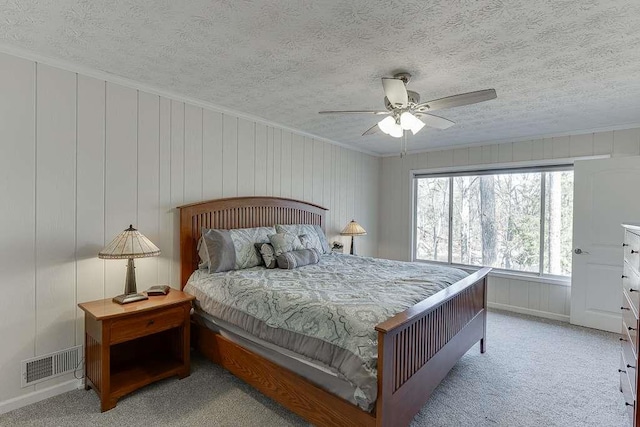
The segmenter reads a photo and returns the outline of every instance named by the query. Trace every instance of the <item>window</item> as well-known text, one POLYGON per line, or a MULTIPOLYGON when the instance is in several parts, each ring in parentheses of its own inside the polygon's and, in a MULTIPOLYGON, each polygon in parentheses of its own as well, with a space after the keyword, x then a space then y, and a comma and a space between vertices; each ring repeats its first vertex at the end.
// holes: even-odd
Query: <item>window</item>
POLYGON ((473 266, 490 266, 498 269, 547 275, 570 276, 571 268, 573 188, 573 171, 571 166, 556 166, 547 168, 528 168, 431 175, 416 175, 415 180, 415 244, 414 253, 417 260, 434 261, 473 266))

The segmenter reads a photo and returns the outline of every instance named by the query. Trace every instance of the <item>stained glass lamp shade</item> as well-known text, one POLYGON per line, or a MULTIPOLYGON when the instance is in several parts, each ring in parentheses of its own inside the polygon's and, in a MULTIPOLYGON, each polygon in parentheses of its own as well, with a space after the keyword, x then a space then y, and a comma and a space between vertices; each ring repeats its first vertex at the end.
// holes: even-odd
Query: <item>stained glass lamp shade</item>
POLYGON ((130 224, 130 227, 122 232, 115 238, 103 249, 99 252, 98 257, 102 259, 128 259, 124 294, 116 296, 113 301, 122 304, 147 299, 145 295, 137 293, 135 271, 134 258, 140 258, 158 256, 160 252, 159 248, 130 224))
POLYGON ((354 236, 361 236, 367 234, 366 230, 359 224, 355 220, 351 220, 343 229, 340 234, 342 235, 351 236, 351 247, 350 254, 354 255, 356 254, 354 240, 354 236))

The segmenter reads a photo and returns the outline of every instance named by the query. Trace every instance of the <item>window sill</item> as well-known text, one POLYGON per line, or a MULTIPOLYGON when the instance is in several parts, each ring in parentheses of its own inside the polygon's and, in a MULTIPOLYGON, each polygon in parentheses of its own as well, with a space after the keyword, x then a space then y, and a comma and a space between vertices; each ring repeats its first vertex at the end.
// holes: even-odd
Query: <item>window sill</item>
POLYGON ((561 278, 553 276, 542 276, 535 274, 531 274, 511 272, 500 271, 492 270, 490 276, 509 279, 523 280, 525 281, 542 283, 556 285, 560 286, 571 287, 571 278, 569 277, 561 278))
MULTIPOLYGON (((494 267, 489 276, 494 277, 542 283, 560 286, 571 287, 571 277, 547 276, 543 276, 533 273, 517 272, 501 270, 494 267)), ((451 266, 471 273, 479 270, 482 267, 478 267, 456 264, 451 264, 443 262, 439 262, 420 260, 414 260, 414 262, 451 266)))

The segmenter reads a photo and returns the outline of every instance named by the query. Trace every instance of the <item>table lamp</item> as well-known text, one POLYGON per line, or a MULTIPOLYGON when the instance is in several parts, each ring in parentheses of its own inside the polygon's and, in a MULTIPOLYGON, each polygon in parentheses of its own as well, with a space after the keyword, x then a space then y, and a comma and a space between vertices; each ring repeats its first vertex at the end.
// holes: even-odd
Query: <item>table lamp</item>
POLYGON ((98 257, 102 259, 128 259, 124 294, 114 297, 113 301, 120 304, 124 304, 149 299, 146 295, 137 293, 135 273, 134 258, 140 258, 158 256, 161 251, 151 241, 130 225, 130 227, 122 232, 110 243, 103 249, 99 252, 98 257))
POLYGON ((354 240, 354 236, 359 236, 367 234, 366 230, 354 220, 351 220, 339 234, 347 236, 351 236, 351 244, 350 255, 356 255, 354 240))

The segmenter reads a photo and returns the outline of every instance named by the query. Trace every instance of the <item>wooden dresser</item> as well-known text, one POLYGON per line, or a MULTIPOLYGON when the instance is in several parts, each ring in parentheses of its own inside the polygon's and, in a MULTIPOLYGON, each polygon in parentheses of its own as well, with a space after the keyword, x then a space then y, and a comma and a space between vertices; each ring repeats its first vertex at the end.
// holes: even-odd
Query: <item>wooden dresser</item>
POLYGON ((638 376, 638 335, 640 303, 640 225, 622 224, 625 230, 623 247, 624 257, 622 280, 622 316, 621 357, 619 370, 620 378, 620 389, 623 393, 626 405, 631 421, 631 425, 636 427, 640 426, 640 419, 637 402, 638 376))

